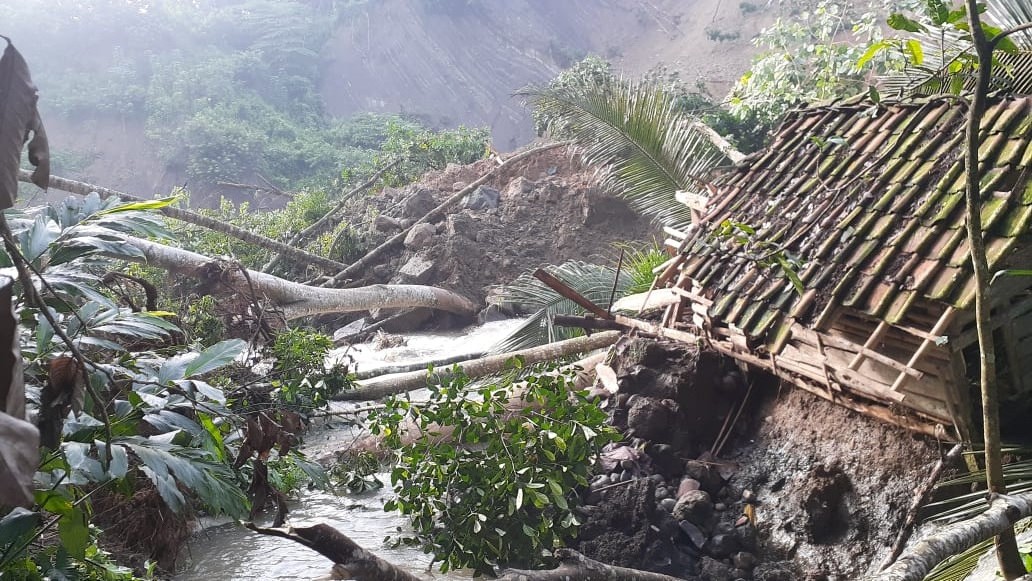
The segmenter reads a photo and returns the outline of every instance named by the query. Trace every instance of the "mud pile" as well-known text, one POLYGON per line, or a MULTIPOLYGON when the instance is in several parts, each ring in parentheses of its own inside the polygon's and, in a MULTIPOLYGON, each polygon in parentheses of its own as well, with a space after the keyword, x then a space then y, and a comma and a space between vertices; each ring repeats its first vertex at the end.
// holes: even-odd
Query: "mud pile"
MULTIPOLYGON (((615 262, 614 242, 626 241, 641 245, 652 241, 654 229, 648 220, 634 213, 626 203, 600 190, 593 170, 584 167, 572 151, 561 148, 545 151, 501 172, 468 196, 437 223, 417 225, 407 236, 403 253, 395 253, 389 262, 374 267, 370 281, 434 285, 456 291, 484 307, 490 287, 511 281, 524 272, 546 264, 556 264, 572 259, 615 262)), ((492 169, 499 162, 491 158, 466 166, 449 165, 445 170, 427 173, 420 181, 401 189, 388 188, 375 201, 377 213, 373 226, 385 236, 395 234, 492 169)))
POLYGON ((876 422, 791 387, 781 387, 770 377, 744 375, 736 364, 718 354, 643 340, 634 340, 620 346, 616 367, 621 391, 608 402, 612 424, 625 432, 625 441, 606 450, 601 460, 604 474, 596 478, 586 498, 586 522, 579 540, 580 551, 601 561, 698 580, 842 580, 859 578, 876 569, 891 547, 911 497, 937 459, 935 446, 899 429, 876 422))

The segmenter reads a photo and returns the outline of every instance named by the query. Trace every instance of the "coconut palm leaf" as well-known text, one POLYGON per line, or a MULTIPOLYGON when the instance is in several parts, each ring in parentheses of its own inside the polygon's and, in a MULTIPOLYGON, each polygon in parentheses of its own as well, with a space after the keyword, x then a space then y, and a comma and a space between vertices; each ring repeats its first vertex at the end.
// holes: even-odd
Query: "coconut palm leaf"
MULTIPOLYGON (((493 346, 489 352, 503 353, 574 337, 582 333, 579 329, 553 326, 551 317, 556 314, 575 315, 584 312, 578 305, 556 293, 528 273, 522 275, 490 299, 492 303, 514 305, 524 311, 533 313, 523 324, 493 346)), ((608 306, 616 275, 616 268, 576 261, 569 261, 557 266, 547 267, 546 270, 560 279, 587 299, 600 306, 608 306)), ((634 283, 634 277, 627 270, 621 270, 617 287, 616 297, 623 296, 634 283)))
MULTIPOLYGON (((949 65, 963 55, 974 58, 974 50, 967 33, 950 25, 941 26, 930 22, 928 18, 922 17, 917 19, 924 27, 923 31, 913 33, 912 38, 918 40, 924 48, 922 63, 910 63, 900 72, 878 78, 880 90, 890 95, 932 94, 956 91, 960 87, 971 89, 974 84, 974 73, 968 68, 960 72, 951 73, 947 70, 949 65)), ((993 67, 991 83, 992 87, 1005 90, 1016 86, 1027 87, 1029 78, 1032 74, 1032 61, 1028 55, 1032 48, 1032 31, 1021 30, 1010 37, 1020 54, 997 53, 998 65, 993 67)), ((993 0, 988 2, 984 18, 987 23, 1004 30, 1032 21, 1032 6, 1025 0, 993 0)))
MULTIPOLYGON (((983 489, 943 499, 925 506, 924 510, 931 511, 932 515, 926 522, 933 524, 945 524, 973 517, 985 511, 988 505, 985 499, 985 490, 983 489)), ((944 561, 934 568, 924 581, 959 581, 967 578, 985 554, 992 549, 993 543, 990 539, 944 561)), ((1004 465, 1003 470, 1008 493, 1018 493, 1032 490, 1032 460, 1021 460, 1004 465)), ((961 474, 938 483, 935 488, 962 487, 966 488, 975 483, 984 483, 986 478, 983 470, 961 474)), ((1026 457, 1032 454, 1032 449, 1018 446, 1004 446, 1003 453, 1026 457)), ((1015 524, 1015 533, 1021 533, 1032 529, 1032 519, 1025 519, 1015 524)), ((975 451, 969 453, 981 456, 984 451, 975 451)))
POLYGON ((709 172, 729 159, 701 128, 698 120, 677 110, 674 96, 651 82, 607 79, 594 84, 553 88, 527 88, 518 93, 529 104, 538 109, 550 134, 572 137, 582 150, 585 163, 599 168, 602 185, 624 199, 637 211, 665 225, 683 229, 691 223, 690 209, 673 198, 677 190, 704 190, 709 172))

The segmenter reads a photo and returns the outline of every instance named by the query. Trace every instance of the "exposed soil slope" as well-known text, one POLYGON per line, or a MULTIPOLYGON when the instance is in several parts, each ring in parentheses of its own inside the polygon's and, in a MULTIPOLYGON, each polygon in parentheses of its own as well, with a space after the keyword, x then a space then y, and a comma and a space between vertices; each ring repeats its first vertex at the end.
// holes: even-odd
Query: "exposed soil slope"
POLYGON ((603 452, 602 463, 607 474, 596 479, 588 496, 588 521, 579 538, 582 552, 605 562, 652 570, 700 581, 747 579, 774 581, 858 579, 875 572, 890 550, 915 489, 919 487, 938 458, 935 444, 895 427, 872 420, 760 374, 743 375, 735 363, 715 353, 651 340, 632 340, 618 345, 616 368, 621 390, 608 404, 614 426, 622 430, 629 441, 603 452), (726 445, 719 445, 723 426, 730 426, 726 445), (737 409, 744 397, 749 399, 740 415, 737 409))
MULTIPOLYGON (((680 72, 689 85, 699 80, 708 86, 719 99, 745 70, 756 49, 749 41, 762 26, 772 20, 777 8, 764 2, 723 2, 719 0, 522 0, 493 1, 437 0, 378 0, 356 5, 342 18, 323 55, 321 96, 329 114, 342 118, 365 111, 414 115, 433 127, 487 126, 492 129, 495 148, 508 152, 534 138, 529 112, 512 97, 513 92, 530 83, 543 83, 587 54, 602 55, 627 74, 636 75, 662 64, 680 72), (721 42, 709 37, 718 32, 726 35, 721 42)), ((145 195, 167 191, 184 182, 180 173, 161 162, 156 146, 145 137, 143 125, 111 116, 71 121, 45 115, 52 149, 73 163, 56 164, 60 175, 145 195)), ((42 94, 44 114, 47 96, 42 94)))
MULTIPOLYGON (((482 305, 492 285, 507 282, 535 267, 573 259, 612 262, 617 252, 612 244, 622 241, 641 244, 652 240, 653 224, 633 212, 626 204, 597 187, 593 170, 584 167, 572 150, 561 148, 542 152, 495 176, 439 222, 410 233, 403 252, 394 255, 390 262, 372 270, 377 282, 432 284, 457 291, 482 305)), ((372 199, 378 212, 401 223, 421 218, 428 210, 489 171, 497 161, 490 159, 465 166, 452 165, 442 171, 428 173, 418 182, 402 189, 386 189, 382 196, 372 199)), ((397 230, 389 220, 379 220, 388 234, 397 230)))
POLYGON ((511 95, 526 84, 541 83, 588 54, 600 55, 628 74, 637 75, 664 63, 691 83, 701 80, 720 98, 745 70, 756 49, 748 42, 772 16, 760 1, 743 10, 739 3, 716 0, 516 0, 501 2, 387 0, 368 4, 345 17, 328 47, 322 92, 329 112, 341 117, 364 111, 401 112, 418 115, 434 126, 490 126, 498 149, 511 150, 534 137, 528 113, 511 95), (719 32, 724 40, 713 40, 719 32))

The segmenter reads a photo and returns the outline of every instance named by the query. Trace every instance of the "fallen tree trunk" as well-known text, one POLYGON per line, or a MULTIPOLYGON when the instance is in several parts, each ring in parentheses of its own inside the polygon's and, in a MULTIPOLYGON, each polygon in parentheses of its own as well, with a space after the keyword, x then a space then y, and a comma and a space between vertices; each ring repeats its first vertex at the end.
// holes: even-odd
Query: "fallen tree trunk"
POLYGON ((508 570, 497 581, 684 581, 680 579, 662 574, 609 565, 590 559, 571 549, 557 549, 554 554, 560 559, 560 566, 551 570, 508 570))
POLYGON ((342 283, 348 278, 365 269, 389 250, 402 243, 409 232, 416 225, 422 223, 433 222, 442 216, 446 210, 460 201, 479 187, 504 168, 509 167, 515 163, 544 151, 567 145, 570 142, 558 142, 534 148, 518 154, 506 160, 458 192, 447 199, 414 223, 369 252, 363 257, 343 270, 326 282, 323 286, 332 286, 342 283))
POLYGON ((485 352, 478 352, 474 353, 470 353, 407 364, 378 367, 370 370, 359 371, 354 374, 356 380, 366 380, 378 377, 418 371, 426 371, 429 366, 438 367, 471 360, 479 358, 483 356, 485 352))
POLYGON ((378 557, 374 554, 361 547, 348 537, 334 528, 324 524, 298 528, 292 527, 287 529, 258 527, 249 522, 246 527, 260 534, 285 538, 303 545, 319 553, 332 561, 335 565, 333 569, 337 579, 352 579, 356 581, 421 581, 419 578, 378 557))
MULTIPOLYGON (((457 363, 462 372, 473 378, 503 371, 508 360, 517 356, 523 357, 526 363, 536 363, 553 360, 565 356, 607 347, 616 342, 621 335, 617 330, 567 340, 505 354, 498 355, 457 363)), ((360 388, 337 395, 333 399, 341 401, 362 401, 375 399, 426 387, 427 374, 425 369, 407 373, 383 376, 360 383, 360 388)))
POLYGON ((1019 520, 1032 516, 1032 492, 1012 495, 992 495, 988 509, 980 515, 943 527, 918 543, 888 568, 872 577, 872 581, 921 581, 938 564, 949 557, 960 553, 980 542, 994 537, 1008 530, 1013 530, 1013 524, 1019 520))
POLYGON ((128 236, 126 242, 143 252, 141 261, 187 277, 220 285, 233 292, 249 295, 253 292, 257 299, 266 299, 273 303, 287 320, 328 313, 365 311, 378 308, 401 308, 424 307, 470 316, 475 314, 476 306, 468 299, 450 291, 434 287, 415 285, 378 285, 349 289, 330 289, 305 285, 215 260, 200 254, 128 236))
MULTIPOLYGON (((329 273, 336 273, 346 268, 345 264, 316 255, 225 222, 190 211, 170 206, 157 210, 171 218, 203 227, 280 254, 293 260, 302 265, 310 265, 329 273)), ((56 176, 49 176, 49 187, 55 189, 83 196, 95 192, 103 198, 114 197, 127 201, 146 201, 145 199, 130 194, 56 176)), ((31 173, 26 170, 19 170, 18 180, 31 183, 31 173)))

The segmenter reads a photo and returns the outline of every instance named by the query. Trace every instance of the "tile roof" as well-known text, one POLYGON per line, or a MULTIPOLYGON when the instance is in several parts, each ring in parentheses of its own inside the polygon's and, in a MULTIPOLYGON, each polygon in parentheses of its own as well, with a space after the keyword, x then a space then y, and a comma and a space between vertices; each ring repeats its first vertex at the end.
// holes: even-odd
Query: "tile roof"
MULTIPOLYGON (((895 324, 916 297, 924 297, 968 309, 973 303, 973 281, 965 235, 963 149, 965 108, 957 99, 938 97, 888 104, 874 111, 868 100, 794 111, 782 124, 768 149, 755 154, 715 180, 718 193, 710 199, 711 225, 729 219, 755 227, 752 243, 758 248, 782 248, 803 262, 798 272, 806 291, 800 295, 777 266, 764 267, 733 252, 729 239, 718 244, 697 242, 685 251, 689 256, 684 270, 714 301, 707 315, 742 330, 752 339, 771 338, 773 329, 788 317, 814 326, 829 307, 844 305, 895 324)), ((1028 169, 1032 160, 1032 97, 1006 97, 993 99, 983 120, 979 159, 988 163, 982 182, 983 197, 982 220, 991 267, 999 267, 1032 222, 1032 190, 1028 169)))

